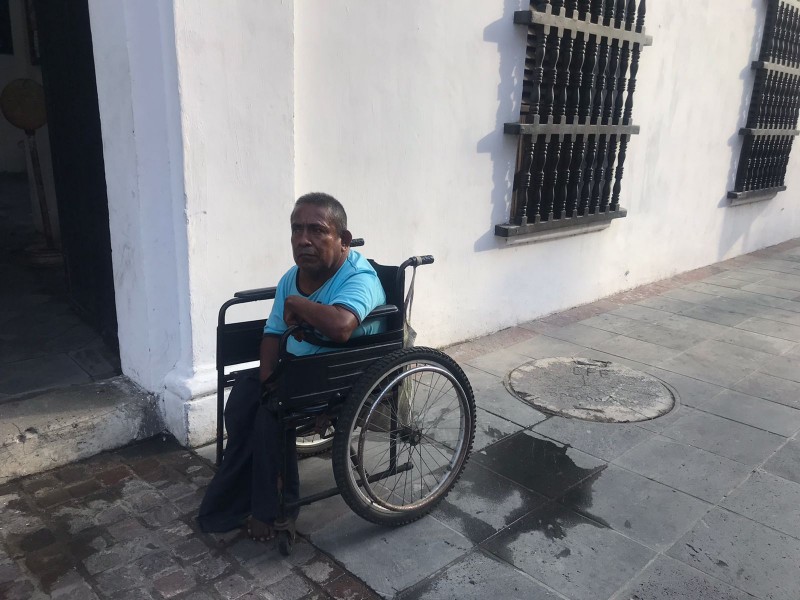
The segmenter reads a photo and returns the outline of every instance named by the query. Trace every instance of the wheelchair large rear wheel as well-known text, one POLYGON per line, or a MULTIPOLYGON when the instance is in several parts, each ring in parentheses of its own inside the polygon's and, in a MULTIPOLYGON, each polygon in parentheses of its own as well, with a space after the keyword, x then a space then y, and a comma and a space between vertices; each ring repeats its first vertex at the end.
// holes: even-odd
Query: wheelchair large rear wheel
POLYGON ((475 425, 475 406, 473 393, 467 378, 457 363, 445 354, 433 349, 420 347, 395 351, 372 365, 353 386, 343 407, 334 438, 333 471, 342 496, 354 511, 367 520, 384 525, 401 525, 417 520, 432 510, 445 496, 461 475, 472 447, 475 425))
POLYGON ((327 452, 333 444, 333 438, 332 436, 333 428, 330 426, 323 436, 313 432, 308 435, 302 436, 298 436, 296 440, 296 449, 299 456, 304 457, 308 457, 313 456, 327 452))

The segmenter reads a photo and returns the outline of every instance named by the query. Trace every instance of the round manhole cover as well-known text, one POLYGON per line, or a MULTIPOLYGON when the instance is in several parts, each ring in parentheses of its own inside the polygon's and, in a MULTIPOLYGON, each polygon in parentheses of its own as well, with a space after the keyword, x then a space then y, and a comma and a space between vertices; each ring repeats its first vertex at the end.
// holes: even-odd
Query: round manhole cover
POLYGON ((667 413, 674 405, 675 400, 671 391, 658 378, 622 365, 600 360, 570 357, 555 357, 535 360, 522 365, 509 372, 506 383, 510 392, 522 400, 543 411, 573 418, 604 422, 625 422, 649 420, 667 413))

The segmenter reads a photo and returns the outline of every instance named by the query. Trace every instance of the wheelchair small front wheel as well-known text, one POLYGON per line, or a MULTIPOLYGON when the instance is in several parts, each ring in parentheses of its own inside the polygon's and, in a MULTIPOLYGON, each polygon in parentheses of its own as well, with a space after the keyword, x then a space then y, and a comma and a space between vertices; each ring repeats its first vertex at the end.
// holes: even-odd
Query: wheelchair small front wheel
POLYGON ((354 385, 343 407, 333 445, 333 466, 335 478, 344 499, 355 512, 367 520, 384 525, 401 525, 417 520, 432 510, 445 496, 460 477, 472 447, 475 425, 475 406, 473 392, 466 376, 456 362, 440 351, 422 347, 397 350, 370 366, 354 385))
POLYGON ((294 543, 294 539, 292 533, 288 531, 279 531, 277 535, 277 541, 280 554, 284 556, 289 556, 292 554, 294 543))

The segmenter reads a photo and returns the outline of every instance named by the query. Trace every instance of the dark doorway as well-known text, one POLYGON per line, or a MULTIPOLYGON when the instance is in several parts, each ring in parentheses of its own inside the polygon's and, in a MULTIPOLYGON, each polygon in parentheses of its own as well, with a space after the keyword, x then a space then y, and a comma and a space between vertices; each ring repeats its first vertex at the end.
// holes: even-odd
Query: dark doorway
POLYGON ((107 196, 91 33, 87 0, 36 0, 35 5, 39 35, 42 75, 48 115, 48 122, 62 243, 69 293, 72 303, 82 316, 98 330, 106 341, 116 345, 117 335, 107 196))
POLYGON ((15 31, 28 26, 27 41, 35 40, 36 44, 14 44, 14 58, 25 61, 30 68, 16 77, 38 78, 39 67, 47 105, 47 135, 53 180, 63 263, 37 260, 34 248, 41 247, 42 236, 36 230, 29 162, 28 173, 0 163, 0 403, 28 396, 43 390, 112 377, 120 373, 106 187, 92 42, 87 0, 25 0, 25 23, 14 23, 15 31))

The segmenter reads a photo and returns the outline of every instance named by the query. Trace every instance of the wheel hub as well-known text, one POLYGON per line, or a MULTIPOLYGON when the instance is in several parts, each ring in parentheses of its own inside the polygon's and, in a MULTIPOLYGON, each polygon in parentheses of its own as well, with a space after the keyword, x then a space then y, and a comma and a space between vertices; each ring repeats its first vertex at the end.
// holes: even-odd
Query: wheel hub
POLYGON ((402 427, 401 439, 407 443, 412 446, 416 446, 421 442, 422 438, 422 431, 418 428, 406 427, 402 427))

